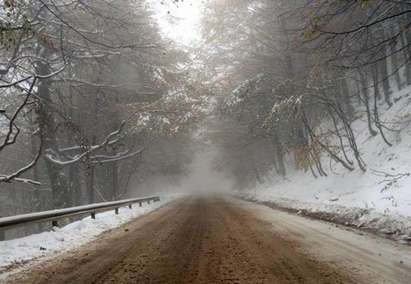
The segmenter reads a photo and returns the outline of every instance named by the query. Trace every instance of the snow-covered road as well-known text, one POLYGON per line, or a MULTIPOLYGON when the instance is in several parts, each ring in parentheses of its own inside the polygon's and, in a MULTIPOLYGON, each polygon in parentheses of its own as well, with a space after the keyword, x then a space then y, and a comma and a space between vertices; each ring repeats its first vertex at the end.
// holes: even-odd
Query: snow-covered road
POLYGON ((411 247, 366 234, 340 228, 328 223, 312 220, 234 198, 212 196, 214 197, 188 197, 180 199, 100 237, 96 240, 75 250, 58 256, 53 260, 37 264, 12 276, 7 280, 11 283, 269 283, 408 283, 411 278, 411 247))
POLYGON ((339 269, 350 272, 354 277, 358 279, 358 283, 410 283, 411 277, 411 247, 388 240, 363 232, 349 229, 345 227, 337 226, 331 223, 310 219, 248 202, 240 201, 236 201, 237 204, 248 211, 252 212, 261 219, 271 224, 273 232, 283 236, 287 236, 287 239, 296 243, 300 244, 300 249, 310 256, 320 259, 339 269))

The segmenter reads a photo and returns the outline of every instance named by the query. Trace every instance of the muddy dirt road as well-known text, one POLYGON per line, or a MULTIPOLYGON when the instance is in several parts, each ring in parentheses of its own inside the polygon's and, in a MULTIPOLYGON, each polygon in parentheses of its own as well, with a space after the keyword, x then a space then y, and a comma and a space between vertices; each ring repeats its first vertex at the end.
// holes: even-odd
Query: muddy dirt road
POLYGON ((250 203, 230 198, 214 197, 190 197, 173 202, 154 212, 113 231, 103 234, 98 240, 78 249, 37 265, 10 278, 10 283, 411 283, 411 251, 409 247, 398 245, 372 236, 356 234, 322 222, 314 221, 250 203))

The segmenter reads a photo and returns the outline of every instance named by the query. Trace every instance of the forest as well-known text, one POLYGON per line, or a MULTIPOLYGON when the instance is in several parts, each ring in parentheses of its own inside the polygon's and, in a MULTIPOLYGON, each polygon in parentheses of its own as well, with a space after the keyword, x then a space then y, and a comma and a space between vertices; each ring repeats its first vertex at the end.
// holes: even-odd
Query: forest
POLYGON ((295 171, 309 174, 312 179, 332 179, 336 168, 341 172, 364 174, 371 172, 383 178, 387 188, 411 175, 407 171, 375 169, 362 145, 367 140, 377 141, 379 149, 392 149, 409 134, 410 112, 406 110, 411 82, 411 2, 406 0, 210 0, 206 1, 170 0, 2 0, 0 6, 0 217, 113 200, 165 191, 199 189, 248 191, 272 177, 292 181, 295 171), (175 31, 182 20, 178 14, 182 9, 192 15, 179 35, 175 31), (359 122, 366 127, 358 131, 359 122))

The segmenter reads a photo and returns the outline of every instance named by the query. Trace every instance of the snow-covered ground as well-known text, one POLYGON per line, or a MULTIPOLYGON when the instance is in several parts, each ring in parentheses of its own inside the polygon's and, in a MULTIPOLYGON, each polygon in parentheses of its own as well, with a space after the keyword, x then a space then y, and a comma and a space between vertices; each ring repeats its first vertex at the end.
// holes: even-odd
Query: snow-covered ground
POLYGON ((148 204, 144 203, 142 207, 134 206, 131 210, 128 207, 120 208, 118 216, 113 211, 109 211, 97 214, 95 220, 87 217, 79 221, 74 222, 55 230, 32 235, 22 238, 0 242, 0 279, 2 273, 11 267, 32 260, 54 255, 58 253, 61 253, 80 246, 95 239, 97 236, 106 231, 112 229, 128 222, 135 218, 148 213, 181 196, 176 194, 174 195, 161 195, 161 201, 148 204))
POLYGON ((394 94, 396 102, 389 110, 386 105, 381 105, 381 120, 389 128, 396 131, 385 130, 386 137, 394 146, 387 146, 379 135, 373 137, 368 133, 365 113, 352 124, 362 156, 368 168, 365 173, 358 169, 350 172, 324 157, 322 161, 328 173, 328 177, 314 178, 309 171, 305 172, 289 168, 286 179, 279 177, 274 173, 261 184, 246 193, 247 197, 259 201, 270 202, 282 207, 314 213, 322 212, 337 216, 344 217, 344 221, 353 225, 391 234, 398 234, 399 239, 411 240, 411 98, 411 88, 409 87, 394 94))

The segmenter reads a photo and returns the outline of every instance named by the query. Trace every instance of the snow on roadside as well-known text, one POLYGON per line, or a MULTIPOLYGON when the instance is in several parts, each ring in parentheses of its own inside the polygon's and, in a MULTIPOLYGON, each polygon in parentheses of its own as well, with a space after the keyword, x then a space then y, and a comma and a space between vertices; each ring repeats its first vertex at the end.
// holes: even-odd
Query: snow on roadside
POLYGON ((323 166, 327 169, 328 177, 322 177, 314 178, 309 171, 305 172, 289 168, 286 178, 279 177, 274 173, 263 183, 248 191, 245 195, 248 199, 264 202, 268 202, 279 207, 285 208, 308 215, 343 224, 364 228, 401 240, 411 243, 411 86, 392 95, 396 102, 391 108, 381 105, 381 120, 391 129, 396 131, 385 130, 386 137, 393 145, 391 147, 385 144, 379 135, 372 137, 368 132, 365 114, 357 120, 352 125, 362 157, 368 166, 365 173, 358 169, 350 172, 324 157, 323 166))
POLYGON ((142 207, 135 206, 131 209, 126 207, 120 208, 118 216, 113 210, 96 214, 96 219, 94 220, 89 217, 83 219, 69 224, 61 228, 58 228, 53 231, 44 232, 17 239, 5 241, 0 241, 0 274, 15 265, 27 262, 31 260, 53 255, 64 252, 82 245, 93 240, 102 233, 126 223, 133 219, 148 213, 177 198, 180 195, 161 195, 161 201, 148 204, 144 203, 142 207))
POLYGON ((411 244, 411 218, 396 214, 386 214, 380 213, 373 209, 368 209, 356 207, 347 207, 336 204, 314 203, 301 201, 293 199, 280 198, 267 195, 256 195, 249 193, 245 194, 241 192, 241 198, 279 209, 284 209, 301 215, 323 220, 372 232, 377 234, 400 242, 406 244, 411 244))

